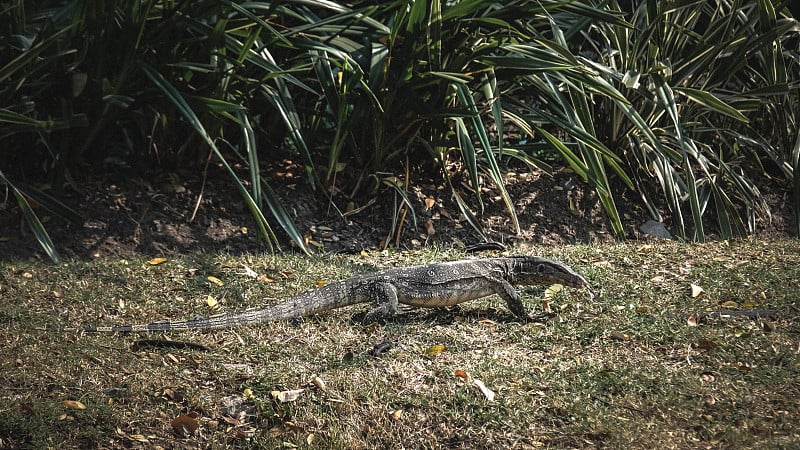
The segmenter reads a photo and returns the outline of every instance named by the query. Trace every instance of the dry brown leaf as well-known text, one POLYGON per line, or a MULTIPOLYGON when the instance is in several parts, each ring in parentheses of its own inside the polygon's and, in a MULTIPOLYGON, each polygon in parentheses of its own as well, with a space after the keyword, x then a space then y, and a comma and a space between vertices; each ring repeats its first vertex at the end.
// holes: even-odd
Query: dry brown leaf
POLYGON ((424 202, 427 209, 428 209, 432 208, 435 204, 435 199, 428 197, 426 197, 424 202))
POLYGON ((195 417, 191 417, 190 415, 182 415, 177 417, 172 420, 171 425, 174 431, 180 436, 187 437, 195 434, 195 433, 199 428, 199 424, 195 417))
POLYGON ((324 392, 328 390, 325 383, 317 374, 313 375, 311 379, 311 383, 319 389, 324 392))
POLYGON ((614 340, 625 341, 629 340, 629 336, 618 331, 612 331, 610 335, 610 338, 614 340))
POLYGON ((690 315, 687 319, 687 325, 691 327, 695 327, 698 326, 698 315, 695 313, 690 315))
POLYGON ((690 283, 691 290, 691 294, 692 298, 695 298, 699 296, 704 292, 703 288, 699 286, 692 283, 691 285, 690 283))
POLYGON ((460 369, 456 369, 454 372, 454 376, 465 380, 468 379, 468 375, 465 371, 460 369))
POLYGON ((702 350, 712 350, 718 347, 719 346, 716 342, 709 340, 699 340, 698 342, 694 344, 694 348, 702 350))
POLYGON ((436 232, 435 228, 433 224, 432 220, 428 219, 424 224, 426 232, 427 235, 430 236, 434 235, 436 232))
POLYGON ((398 421, 402 420, 403 415, 403 411, 402 409, 398 409, 393 411, 390 413, 390 416, 393 420, 398 421))
POLYGON ((86 407, 82 402, 75 400, 63 400, 62 404, 67 408, 69 409, 82 410, 86 409, 86 407))
POLYGON ((724 302, 720 305, 722 308, 729 309, 738 309, 740 305, 736 302, 731 300, 729 300, 724 302))

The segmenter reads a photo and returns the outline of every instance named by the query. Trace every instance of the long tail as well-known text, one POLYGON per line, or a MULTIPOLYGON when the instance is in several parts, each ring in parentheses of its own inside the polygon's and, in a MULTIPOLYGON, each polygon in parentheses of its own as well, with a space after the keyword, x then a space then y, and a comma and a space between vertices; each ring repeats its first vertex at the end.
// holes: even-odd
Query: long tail
POLYGON ((320 288, 304 292, 289 298, 277 304, 261 308, 220 314, 188 320, 176 321, 162 321, 145 324, 112 326, 108 327, 86 327, 82 330, 89 333, 108 332, 139 332, 172 331, 195 329, 215 329, 284 320, 311 315, 328 310, 363 302, 358 297, 348 295, 342 283, 334 283, 320 288))

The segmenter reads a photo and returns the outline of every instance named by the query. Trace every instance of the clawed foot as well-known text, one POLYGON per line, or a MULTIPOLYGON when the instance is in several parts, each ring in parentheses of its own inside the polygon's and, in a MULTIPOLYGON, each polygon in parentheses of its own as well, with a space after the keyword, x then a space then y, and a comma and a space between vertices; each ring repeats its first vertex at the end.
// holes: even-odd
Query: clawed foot
POLYGON ((540 311, 542 312, 528 314, 526 317, 526 322, 532 322, 543 323, 556 316, 557 315, 553 313, 549 313, 545 311, 540 311))

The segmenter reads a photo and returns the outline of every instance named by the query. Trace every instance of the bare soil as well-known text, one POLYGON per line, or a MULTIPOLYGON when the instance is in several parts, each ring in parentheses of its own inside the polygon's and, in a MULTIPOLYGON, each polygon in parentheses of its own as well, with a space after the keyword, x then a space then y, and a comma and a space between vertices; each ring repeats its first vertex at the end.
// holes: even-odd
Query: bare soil
MULTIPOLYGON (((341 183, 356 193, 347 195, 343 189, 332 189, 333 206, 322 193, 312 191, 301 166, 285 159, 269 167, 271 184, 313 251, 353 252, 390 246, 412 248, 424 245, 467 246, 489 239, 507 244, 522 242, 544 245, 611 242, 615 238, 594 190, 568 169, 559 169, 551 176, 541 172, 525 170, 505 172, 505 181, 519 218, 521 232, 515 233, 506 209, 497 190, 484 188, 481 196, 484 206, 482 215, 467 182, 461 182, 457 187, 481 220, 486 236, 482 236, 471 227, 460 212, 448 188, 431 175, 409 182, 408 196, 413 204, 417 219, 409 212, 397 214, 403 204, 395 191, 383 185, 376 189, 365 180, 341 183), (400 239, 392 230, 393 216, 402 218, 400 239)), ((81 225, 69 224, 39 208, 38 213, 63 258, 82 260, 104 258, 127 259, 180 254, 257 253, 270 250, 257 237, 253 220, 227 175, 217 166, 207 172, 146 174, 115 171, 90 174, 80 180, 76 188, 53 194, 77 211, 85 219, 81 225)), ((0 203, 0 254, 3 259, 47 258, 22 218, 19 209, 10 196, 0 203)), ((790 195, 787 187, 774 182, 762 187, 772 209, 772 220, 759 220, 757 233, 768 237, 785 235, 790 221, 790 195)), ((615 195, 627 239, 645 239, 638 226, 650 219, 637 194, 622 186, 615 195)), ((278 224, 270 220, 283 250, 295 248, 278 224)), ((670 227, 669 218, 665 214, 665 224, 670 227)))

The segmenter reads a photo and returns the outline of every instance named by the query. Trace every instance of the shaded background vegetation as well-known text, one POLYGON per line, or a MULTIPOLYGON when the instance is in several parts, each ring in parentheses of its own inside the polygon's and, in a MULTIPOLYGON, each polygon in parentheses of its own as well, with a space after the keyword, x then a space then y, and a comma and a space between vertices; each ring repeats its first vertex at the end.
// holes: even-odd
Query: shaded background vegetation
POLYGON ((0 181, 20 207, 37 238, 55 261, 59 257, 30 204, 77 223, 81 218, 56 199, 62 190, 75 188, 77 175, 85 171, 129 167, 142 171, 202 167, 211 156, 221 163, 256 219, 261 237, 272 246, 276 243, 269 216, 303 249, 304 241, 265 178, 264 163, 287 154, 303 163, 308 184, 315 188, 321 200, 345 210, 349 195, 373 195, 378 189, 391 189, 414 212, 406 194, 414 172, 434 168, 471 224, 480 232, 481 183, 491 183, 502 197, 513 227, 519 228, 512 200, 503 185, 502 169, 511 159, 549 172, 552 164, 568 165, 596 190, 614 232, 624 236, 615 201, 615 186, 635 189, 655 220, 667 214, 677 236, 702 242, 710 226, 726 238, 752 232, 756 218, 770 216, 760 185, 769 181, 793 189, 795 224, 799 223, 800 87, 800 28, 787 2, 718 0, 677 2, 467 1, 322 2, 136 1, 111 4, 83 1, 4 2, 0 14, 0 181), (243 181, 234 167, 246 167, 250 176, 243 181), (459 189, 455 179, 467 180, 472 189, 459 189))

